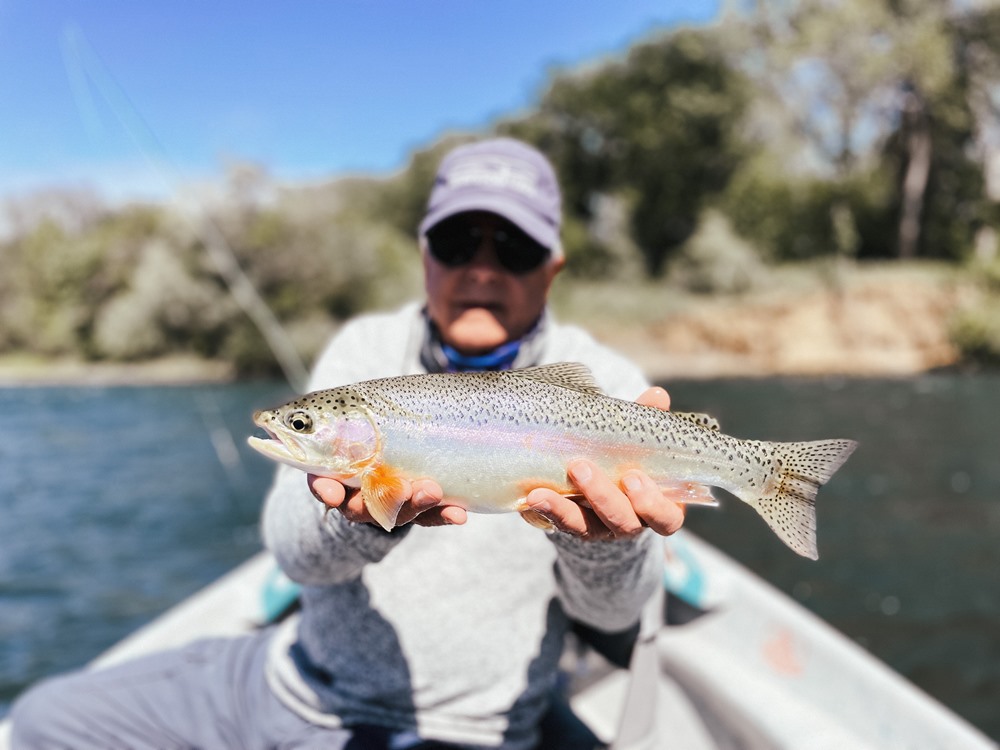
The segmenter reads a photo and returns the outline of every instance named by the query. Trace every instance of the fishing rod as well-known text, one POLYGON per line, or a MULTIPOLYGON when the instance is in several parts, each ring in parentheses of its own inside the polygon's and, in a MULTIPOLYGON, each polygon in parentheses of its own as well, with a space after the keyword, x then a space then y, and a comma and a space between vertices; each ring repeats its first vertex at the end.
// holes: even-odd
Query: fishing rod
MULTIPOLYGON (((96 89, 142 154, 154 174, 160 179, 171 195, 178 195, 181 179, 156 135, 78 27, 70 25, 63 31, 62 51, 69 78, 81 115, 89 127, 97 128, 100 118, 90 94, 91 87, 96 89)), ((304 392, 308 379, 308 370, 285 330, 243 269, 219 226, 205 211, 198 221, 182 209, 179 214, 187 220, 195 234, 201 239, 206 252, 225 284, 232 298, 258 329, 277 361, 288 383, 298 392, 304 392)))

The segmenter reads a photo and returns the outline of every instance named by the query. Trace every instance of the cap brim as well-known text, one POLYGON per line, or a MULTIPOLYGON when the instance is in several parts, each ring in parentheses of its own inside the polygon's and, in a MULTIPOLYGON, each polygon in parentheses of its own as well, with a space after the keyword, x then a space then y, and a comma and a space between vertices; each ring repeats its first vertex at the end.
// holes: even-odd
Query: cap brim
POLYGON ((419 227, 419 235, 425 235, 428 230, 439 222, 456 214, 468 211, 485 211, 497 214, 510 221, 552 252, 553 257, 561 257, 562 251, 558 229, 542 219, 534 212, 517 201, 502 195, 479 192, 475 194, 457 195, 452 197, 426 215, 419 227))

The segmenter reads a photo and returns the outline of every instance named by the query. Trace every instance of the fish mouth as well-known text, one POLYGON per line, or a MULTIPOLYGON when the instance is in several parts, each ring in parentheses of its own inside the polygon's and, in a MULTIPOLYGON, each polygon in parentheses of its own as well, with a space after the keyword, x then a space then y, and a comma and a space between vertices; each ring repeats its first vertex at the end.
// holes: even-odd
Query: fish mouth
POLYGON ((294 438, 286 434, 280 434, 268 426, 268 419, 261 411, 254 414, 254 423, 266 433, 268 437, 264 439, 257 436, 248 436, 248 444, 257 451, 269 457, 286 462, 302 463, 307 459, 306 453, 294 438))

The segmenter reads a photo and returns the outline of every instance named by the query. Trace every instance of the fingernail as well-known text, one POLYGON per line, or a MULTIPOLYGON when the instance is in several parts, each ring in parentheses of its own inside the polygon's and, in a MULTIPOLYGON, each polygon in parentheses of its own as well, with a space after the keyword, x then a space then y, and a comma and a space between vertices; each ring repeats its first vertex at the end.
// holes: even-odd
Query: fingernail
POLYGON ((641 479, 636 475, 632 474, 628 474, 623 477, 622 482, 626 490, 630 492, 636 492, 642 489, 643 485, 641 479))
POLYGON ((588 482, 592 477, 593 473, 589 464, 585 462, 579 462, 570 467, 570 472, 574 480, 581 482, 588 482))

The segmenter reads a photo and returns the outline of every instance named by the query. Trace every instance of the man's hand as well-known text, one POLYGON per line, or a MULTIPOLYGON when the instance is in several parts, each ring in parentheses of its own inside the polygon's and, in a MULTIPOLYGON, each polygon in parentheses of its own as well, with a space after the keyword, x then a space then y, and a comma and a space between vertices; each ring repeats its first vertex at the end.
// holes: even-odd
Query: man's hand
MULTIPOLYGON (((618 485, 593 463, 585 460, 575 460, 567 468, 568 475, 584 497, 585 504, 573 501, 549 489, 539 488, 530 492, 526 499, 527 505, 549 519, 561 530, 587 539, 602 540, 635 536, 646 526, 665 536, 671 535, 682 527, 684 519, 684 507, 676 502, 684 498, 684 490, 663 490, 641 471, 627 471, 618 485)), ((670 408, 670 397, 664 389, 655 387, 646 390, 636 402, 666 410, 670 408)))
MULTIPOLYGON (((404 502, 397 517, 396 527, 412 522, 424 526, 459 525, 466 523, 466 511, 460 507, 442 504, 443 493, 438 483, 428 479, 420 479, 404 483, 404 502)), ((353 522, 377 524, 365 507, 361 494, 358 490, 348 487, 333 479, 309 475, 308 480, 310 489, 315 497, 330 508, 338 510, 344 517, 353 522)))

